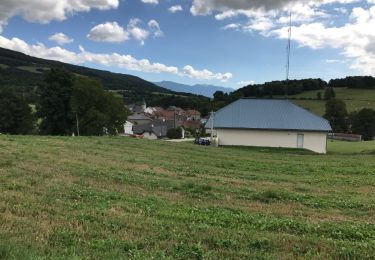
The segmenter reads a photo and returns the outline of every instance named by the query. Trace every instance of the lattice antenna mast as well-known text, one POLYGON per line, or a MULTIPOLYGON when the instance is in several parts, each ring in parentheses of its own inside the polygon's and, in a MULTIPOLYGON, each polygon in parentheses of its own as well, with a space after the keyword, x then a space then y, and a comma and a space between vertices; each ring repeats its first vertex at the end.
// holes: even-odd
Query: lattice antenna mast
POLYGON ((288 84, 290 72, 290 62, 291 46, 292 28, 292 13, 290 10, 289 15, 289 22, 288 37, 287 52, 287 56, 286 73, 286 81, 288 84))
POLYGON ((287 90, 289 82, 290 64, 291 43, 292 29, 292 13, 290 10, 289 15, 289 21, 288 36, 287 53, 286 70, 286 81, 284 85, 284 98, 287 99, 287 94, 288 96, 287 90))

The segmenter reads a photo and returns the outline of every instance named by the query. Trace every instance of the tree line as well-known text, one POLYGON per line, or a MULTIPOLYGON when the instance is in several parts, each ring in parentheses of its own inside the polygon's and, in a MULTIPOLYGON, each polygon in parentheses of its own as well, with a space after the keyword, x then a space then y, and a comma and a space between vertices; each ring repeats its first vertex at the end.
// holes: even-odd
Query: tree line
POLYGON ((333 132, 338 133, 350 133, 362 135, 362 139, 366 141, 373 140, 375 136, 375 110, 371 109, 365 108, 359 111, 348 113, 345 102, 339 99, 336 99, 335 94, 333 88, 327 88, 325 95, 327 100, 325 106, 325 113, 324 117, 329 121, 332 128, 333 132))
POLYGON ((351 76, 343 79, 333 79, 329 81, 329 87, 336 88, 341 88, 345 87, 357 89, 375 89, 375 78, 371 76, 351 76))
POLYGON ((34 134, 39 133, 45 135, 92 135, 115 134, 122 129, 127 117, 128 112, 125 107, 122 97, 114 93, 104 90, 100 82, 87 77, 77 76, 65 70, 57 69, 51 69, 46 75, 43 81, 37 86, 36 93, 36 102, 35 111, 31 108, 27 99, 23 97, 22 93, 14 91, 13 89, 7 88, 0 90, 0 133, 15 134, 34 134))
MULTIPOLYGON (((228 94, 218 90, 214 95, 214 100, 219 102, 226 101, 231 102, 242 97, 272 98, 274 96, 291 96, 300 94, 306 91, 339 88, 348 87, 346 88, 365 89, 375 89, 375 78, 370 76, 357 76, 353 77, 348 77, 341 79, 333 79, 328 82, 321 79, 309 79, 267 82, 263 84, 253 84, 246 86, 228 94)), ((320 100, 322 98, 316 97, 320 100)))

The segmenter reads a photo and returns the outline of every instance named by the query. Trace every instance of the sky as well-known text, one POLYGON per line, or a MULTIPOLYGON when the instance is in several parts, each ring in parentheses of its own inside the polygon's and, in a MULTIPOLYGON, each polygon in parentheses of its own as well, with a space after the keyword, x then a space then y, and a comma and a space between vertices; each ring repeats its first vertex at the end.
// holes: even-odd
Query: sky
POLYGON ((260 83, 273 80, 284 80, 286 76, 286 52, 289 24, 289 11, 292 15, 292 32, 290 78, 321 78, 326 80, 353 75, 375 75, 375 0, 195 0, 0 0, 0 46, 34 56, 116 72, 135 75, 153 82, 165 80, 188 84, 208 84, 236 88, 253 83, 260 83))

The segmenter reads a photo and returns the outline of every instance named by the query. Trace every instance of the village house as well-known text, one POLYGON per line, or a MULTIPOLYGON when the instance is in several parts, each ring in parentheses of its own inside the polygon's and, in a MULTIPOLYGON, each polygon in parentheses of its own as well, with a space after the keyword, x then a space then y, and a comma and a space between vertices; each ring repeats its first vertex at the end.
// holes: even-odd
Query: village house
POLYGON ((147 116, 143 113, 137 113, 129 116, 128 117, 127 121, 131 122, 134 125, 141 125, 150 123, 154 120, 153 119, 147 116))
POLYGON ((262 99, 241 99, 216 112, 206 123, 206 129, 213 127, 216 134, 218 145, 225 146, 247 146, 270 147, 299 148, 307 149, 319 153, 326 153, 327 138, 327 134, 332 131, 331 127, 328 121, 302 108, 287 100, 262 99))
POLYGON ((124 134, 127 135, 131 135, 135 134, 133 132, 133 128, 134 124, 132 122, 128 121, 126 121, 124 125, 124 134))
POLYGON ((150 116, 151 117, 152 117, 159 111, 165 110, 163 108, 159 107, 147 107, 144 111, 144 113, 150 116))
POLYGON ((129 116, 124 126, 124 134, 128 136, 140 136, 147 139, 155 139, 167 137, 167 131, 172 128, 177 128, 181 127, 183 131, 183 137, 185 134, 185 129, 199 129, 201 126, 201 115, 199 111, 193 110, 185 110, 179 107, 171 106, 166 109, 159 107, 147 107, 144 100, 142 105, 129 105, 128 108, 133 114, 129 116))
POLYGON ((201 113, 199 111, 195 110, 186 110, 186 114, 188 122, 189 121, 200 121, 201 119, 201 113))
POLYGON ((169 129, 173 128, 173 122, 168 120, 158 119, 156 120, 155 120, 150 123, 139 125, 134 125, 132 131, 133 129, 133 134, 139 136, 143 137, 144 139, 155 140, 157 139, 166 137, 169 129))

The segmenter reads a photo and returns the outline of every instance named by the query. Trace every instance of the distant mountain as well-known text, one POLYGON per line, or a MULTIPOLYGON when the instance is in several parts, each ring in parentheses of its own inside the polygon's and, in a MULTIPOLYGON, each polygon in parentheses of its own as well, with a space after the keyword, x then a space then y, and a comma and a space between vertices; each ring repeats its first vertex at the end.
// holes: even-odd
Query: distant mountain
POLYGON ((174 94, 173 92, 164 88, 158 86, 152 83, 135 76, 124 74, 116 73, 69 64, 56 61, 38 58, 26 55, 22 53, 2 48, 0 48, 0 86, 21 87, 32 87, 37 85, 43 78, 43 73, 52 68, 64 68, 73 73, 93 78, 100 80, 105 88, 111 90, 121 90, 125 91, 131 95, 144 96, 148 94, 159 93, 174 94))
POLYGON ((160 82, 155 82, 155 84, 161 87, 177 92, 190 93, 198 95, 200 95, 208 97, 213 97, 213 94, 217 91, 222 91, 225 93, 229 93, 234 91, 234 89, 211 85, 200 84, 194 85, 189 85, 168 81, 164 81, 160 82))

